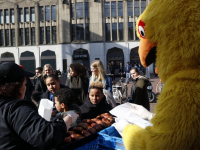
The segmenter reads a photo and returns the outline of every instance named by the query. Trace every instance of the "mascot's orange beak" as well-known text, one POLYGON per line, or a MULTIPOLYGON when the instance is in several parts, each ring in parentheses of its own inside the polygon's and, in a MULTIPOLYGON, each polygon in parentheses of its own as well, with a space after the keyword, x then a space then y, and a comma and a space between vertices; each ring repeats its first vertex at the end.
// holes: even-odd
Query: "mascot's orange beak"
POLYGON ((158 68, 156 66, 155 70, 155 73, 158 74, 158 68))
POLYGON ((140 59, 141 63, 144 67, 148 67, 151 63, 155 62, 156 58, 156 49, 157 43, 153 44, 148 41, 147 39, 143 38, 141 38, 138 52, 139 54, 140 59))

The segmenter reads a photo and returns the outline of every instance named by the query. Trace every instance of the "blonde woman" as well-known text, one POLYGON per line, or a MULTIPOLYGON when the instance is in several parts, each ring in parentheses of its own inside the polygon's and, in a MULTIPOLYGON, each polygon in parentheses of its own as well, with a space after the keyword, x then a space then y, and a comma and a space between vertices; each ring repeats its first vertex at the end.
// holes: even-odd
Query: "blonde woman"
MULTIPOLYGON (((98 81, 102 82, 103 86, 103 88, 111 92, 112 94, 112 81, 110 77, 106 75, 106 72, 102 63, 100 60, 96 60, 92 62, 91 65, 91 69, 92 75, 89 80, 89 86, 92 82, 97 81, 98 81)), ((89 93, 89 88, 88 91, 89 93)))
POLYGON ((39 77, 38 77, 35 87, 35 93, 38 93, 39 95, 44 93, 45 91, 46 93, 47 87, 45 83, 45 79, 47 75, 53 74, 53 69, 51 65, 49 64, 45 64, 43 68, 43 71, 41 76, 39 77))

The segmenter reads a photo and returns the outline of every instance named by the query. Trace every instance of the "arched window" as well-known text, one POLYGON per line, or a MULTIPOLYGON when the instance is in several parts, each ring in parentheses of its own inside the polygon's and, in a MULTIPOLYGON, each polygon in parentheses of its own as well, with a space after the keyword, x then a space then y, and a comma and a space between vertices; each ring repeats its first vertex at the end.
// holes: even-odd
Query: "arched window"
POLYGON ((123 69, 124 65, 124 54, 122 49, 114 47, 114 48, 109 49, 107 53, 107 69, 109 69, 110 65, 111 62, 113 61, 115 65, 115 66, 116 69, 120 69, 121 66, 123 69))
POLYGON ((49 64, 54 68, 52 69, 56 70, 56 56, 54 51, 47 50, 43 52, 42 51, 41 58, 41 66, 42 68, 45 64, 49 64))
POLYGON ((73 62, 77 62, 83 64, 84 66, 85 64, 87 68, 90 68, 89 54, 87 50, 83 49, 79 48, 81 49, 74 50, 73 53, 73 62))
POLYGON ((34 72, 36 67, 35 62, 36 64, 35 59, 35 57, 33 52, 26 51, 26 52, 21 53, 20 60, 20 65, 24 65, 23 66, 26 71, 29 71, 34 72))
POLYGON ((2 54, 1 55, 0 62, 9 62, 7 61, 11 62, 15 62, 15 59, 13 53, 7 52, 2 54))
POLYGON ((140 47, 134 47, 136 48, 132 48, 130 54, 130 63, 133 67, 135 63, 140 63, 139 55, 138 52, 138 48, 140 47))

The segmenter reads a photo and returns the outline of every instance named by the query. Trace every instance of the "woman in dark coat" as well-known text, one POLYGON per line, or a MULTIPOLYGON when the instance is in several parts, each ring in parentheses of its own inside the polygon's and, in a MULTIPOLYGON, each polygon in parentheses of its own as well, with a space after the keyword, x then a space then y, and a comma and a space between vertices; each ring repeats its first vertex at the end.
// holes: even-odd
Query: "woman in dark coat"
POLYGON ((91 119, 96 117, 101 114, 106 113, 108 113, 112 108, 112 106, 111 105, 107 103, 106 99, 103 93, 103 84, 99 81, 95 81, 90 84, 90 86, 89 95, 84 103, 80 108, 82 113, 82 115, 81 119, 91 119))
POLYGON ((65 85, 74 90, 76 94, 77 103, 80 107, 83 104, 86 98, 88 93, 87 88, 88 90, 89 80, 86 75, 86 70, 84 66, 79 63, 72 63, 70 66, 69 72, 66 83, 65 85))
POLYGON ((131 67, 130 73, 132 78, 134 79, 132 89, 131 87, 132 100, 131 100, 128 102, 134 103, 140 105, 141 105, 147 109, 148 110, 150 110, 149 98, 148 97, 147 88, 149 81, 146 77, 140 75, 139 70, 137 68, 133 67, 132 69, 131 67))

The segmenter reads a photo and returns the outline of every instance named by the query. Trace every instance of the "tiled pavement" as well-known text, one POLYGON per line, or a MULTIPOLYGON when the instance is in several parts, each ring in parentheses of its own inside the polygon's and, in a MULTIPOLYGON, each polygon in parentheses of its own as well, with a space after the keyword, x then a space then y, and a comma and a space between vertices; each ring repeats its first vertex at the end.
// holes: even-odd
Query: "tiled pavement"
MULTIPOLYGON (((150 80, 152 84, 153 88, 153 91, 157 96, 156 91, 156 86, 159 81, 159 78, 154 76, 154 74, 151 74, 150 76, 150 80)), ((150 104, 150 111, 153 112, 157 103, 156 104, 156 99, 155 102, 151 103, 150 104)), ((130 95, 130 93, 133 82, 130 80, 129 84, 127 85, 128 89, 128 95, 130 95)), ((66 80, 66 78, 64 77, 62 78, 60 78, 62 84, 65 84, 66 80)), ((120 78, 116 78, 115 81, 116 82, 118 82, 120 78)), ((123 84, 122 84, 123 86, 125 85, 123 84)))
POLYGON ((160 79, 159 78, 154 76, 154 74, 151 74, 150 79, 151 82, 153 87, 153 92, 155 93, 156 97, 156 99, 154 103, 150 103, 150 111, 153 112, 157 103, 156 102, 158 94, 157 92, 156 94, 156 89, 157 83, 158 83, 160 79))

